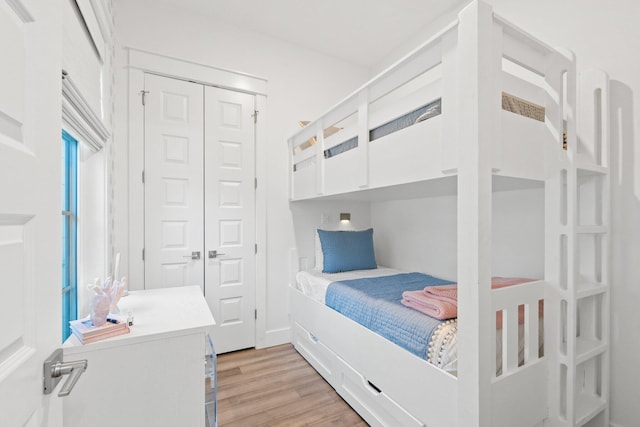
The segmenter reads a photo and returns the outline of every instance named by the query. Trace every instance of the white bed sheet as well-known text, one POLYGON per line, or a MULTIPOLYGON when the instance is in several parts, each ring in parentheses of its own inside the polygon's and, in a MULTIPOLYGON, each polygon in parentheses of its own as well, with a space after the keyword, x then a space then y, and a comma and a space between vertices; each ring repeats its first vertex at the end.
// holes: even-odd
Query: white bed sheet
POLYGON ((301 271, 296 274, 296 286, 305 295, 325 305, 325 297, 328 286, 333 282, 337 281, 354 279, 386 276, 403 273, 403 271, 379 266, 375 269, 350 271, 337 273, 324 273, 318 269, 309 270, 305 271, 301 271))

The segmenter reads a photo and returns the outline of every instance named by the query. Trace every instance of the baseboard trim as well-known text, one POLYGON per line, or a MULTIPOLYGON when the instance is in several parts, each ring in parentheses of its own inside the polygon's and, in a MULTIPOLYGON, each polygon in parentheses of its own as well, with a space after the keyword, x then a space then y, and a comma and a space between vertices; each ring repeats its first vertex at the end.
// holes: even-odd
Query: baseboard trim
POLYGON ((274 346, 292 342, 291 341, 291 330, 289 326, 285 328, 277 329, 266 331, 264 339, 264 345, 260 345, 256 348, 261 348, 274 346))

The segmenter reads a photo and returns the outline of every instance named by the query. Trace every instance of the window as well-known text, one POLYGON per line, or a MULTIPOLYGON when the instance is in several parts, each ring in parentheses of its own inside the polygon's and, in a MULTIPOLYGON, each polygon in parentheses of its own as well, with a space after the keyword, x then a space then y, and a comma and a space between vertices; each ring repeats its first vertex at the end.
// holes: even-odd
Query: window
POLYGON ((62 260, 62 341, 66 340, 70 334, 69 321, 77 319, 77 241, 78 171, 78 142, 63 129, 62 134, 62 260))

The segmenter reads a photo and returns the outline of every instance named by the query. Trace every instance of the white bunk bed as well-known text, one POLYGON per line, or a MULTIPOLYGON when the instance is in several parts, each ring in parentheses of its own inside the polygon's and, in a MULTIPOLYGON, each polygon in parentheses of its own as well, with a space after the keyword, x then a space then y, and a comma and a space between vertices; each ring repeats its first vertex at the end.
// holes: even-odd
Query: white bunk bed
POLYGON ((295 347, 355 410, 371 425, 402 426, 479 426, 606 425, 608 418, 608 209, 607 78, 603 73, 591 72, 583 76, 578 99, 574 57, 550 47, 498 16, 484 2, 474 1, 460 13, 457 20, 289 139, 291 202, 306 200, 361 200, 452 194, 457 195, 458 369, 456 376, 435 367, 291 286, 292 341, 295 347), (545 280, 491 291, 491 192, 507 188, 527 188, 533 186, 545 187, 545 280), (496 339, 495 312, 503 314, 502 373, 495 374, 496 339), (544 300, 544 356, 538 356, 538 300, 544 300), (518 343, 518 306, 526 306, 525 335, 518 343), (401 119, 397 131, 386 134, 390 122, 420 108, 411 118, 401 119), (525 345, 525 362, 518 363, 518 344, 525 345), (325 130, 332 126, 341 130, 325 138, 325 130), (576 135, 577 110, 580 114, 580 135, 576 135), (427 120, 415 120, 416 115, 426 114, 427 120))

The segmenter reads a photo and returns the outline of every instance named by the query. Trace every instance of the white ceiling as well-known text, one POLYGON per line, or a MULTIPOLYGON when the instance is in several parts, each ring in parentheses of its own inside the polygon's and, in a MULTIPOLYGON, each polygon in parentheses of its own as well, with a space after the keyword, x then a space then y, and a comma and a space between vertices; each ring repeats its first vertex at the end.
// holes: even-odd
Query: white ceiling
POLYGON ((205 14, 223 22, 293 43, 367 67, 377 64, 395 48, 413 36, 439 16, 457 8, 469 0, 156 0, 156 2, 169 4, 190 10, 201 15, 205 14))

